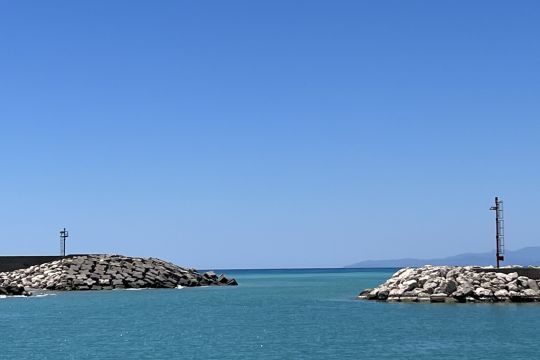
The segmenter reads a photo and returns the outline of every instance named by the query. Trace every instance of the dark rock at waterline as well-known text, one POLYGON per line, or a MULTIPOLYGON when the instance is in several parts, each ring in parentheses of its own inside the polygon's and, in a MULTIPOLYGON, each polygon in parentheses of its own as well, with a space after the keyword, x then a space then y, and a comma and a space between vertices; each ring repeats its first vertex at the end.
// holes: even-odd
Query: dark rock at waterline
POLYGON ((26 292, 24 287, 20 286, 15 286, 9 285, 7 286, 1 286, 0 289, 0 295, 11 296, 20 296, 22 295, 27 296, 30 294, 26 292))

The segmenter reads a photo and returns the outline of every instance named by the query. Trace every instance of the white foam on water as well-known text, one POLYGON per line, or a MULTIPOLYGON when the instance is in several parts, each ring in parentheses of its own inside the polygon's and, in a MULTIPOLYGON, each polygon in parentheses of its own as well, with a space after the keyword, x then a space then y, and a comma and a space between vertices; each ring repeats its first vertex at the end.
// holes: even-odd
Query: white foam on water
POLYGON ((50 296, 54 296, 58 295, 54 293, 49 293, 51 294, 39 294, 31 296, 33 297, 44 297, 50 296))
MULTIPOLYGON (((110 290, 101 290, 104 291, 133 291, 148 290, 152 288, 114 288, 110 290)), ((96 292, 100 292, 102 291, 98 291, 96 292)))
POLYGON ((17 298, 27 298, 30 296, 20 295, 0 295, 0 299, 17 298))
POLYGON ((177 285, 176 289, 183 289, 184 287, 185 286, 179 285, 177 285))

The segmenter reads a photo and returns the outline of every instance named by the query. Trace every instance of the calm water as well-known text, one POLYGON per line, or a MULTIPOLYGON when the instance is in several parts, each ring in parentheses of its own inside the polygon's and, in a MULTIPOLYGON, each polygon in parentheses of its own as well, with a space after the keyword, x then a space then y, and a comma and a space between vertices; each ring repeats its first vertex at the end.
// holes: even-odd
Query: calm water
POLYGON ((358 290, 376 285, 391 275, 392 270, 300 270, 228 271, 240 281, 239 287, 187 289, 64 293, 40 298, 0 299, 0 359, 302 359, 459 359, 540 359, 540 336, 538 330, 540 323, 540 304, 503 305, 487 304, 417 304, 379 303, 353 300, 358 290))

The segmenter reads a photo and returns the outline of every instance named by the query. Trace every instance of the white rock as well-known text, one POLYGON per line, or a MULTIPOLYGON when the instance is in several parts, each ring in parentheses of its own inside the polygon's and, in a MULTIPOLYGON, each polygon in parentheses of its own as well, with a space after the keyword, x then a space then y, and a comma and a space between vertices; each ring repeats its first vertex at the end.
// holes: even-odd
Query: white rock
POLYGON ((500 273, 495 273, 495 274, 498 278, 503 280, 506 281, 507 275, 508 274, 500 273))
POLYGON ((516 272, 512 272, 514 273, 510 273, 506 275, 506 278, 507 282, 512 282, 510 281, 517 279, 518 277, 518 273, 516 272))
POLYGON ((404 279, 405 279, 414 274, 415 274, 415 270, 411 268, 407 268, 396 277, 401 280, 404 279))
POLYGON ((416 280, 410 280, 403 283, 405 291, 409 291, 417 287, 418 283, 416 280))
POLYGON ((404 290, 397 288, 393 288, 395 289, 391 289, 389 293, 389 297, 397 297, 401 296, 404 292, 404 290))
POLYGON ((492 295, 492 291, 491 290, 480 287, 479 287, 474 290, 475 294, 479 297, 488 297, 492 295))
POLYGON ((524 294, 529 297, 538 296, 539 294, 539 292, 532 289, 526 289, 523 291, 523 295, 524 294))

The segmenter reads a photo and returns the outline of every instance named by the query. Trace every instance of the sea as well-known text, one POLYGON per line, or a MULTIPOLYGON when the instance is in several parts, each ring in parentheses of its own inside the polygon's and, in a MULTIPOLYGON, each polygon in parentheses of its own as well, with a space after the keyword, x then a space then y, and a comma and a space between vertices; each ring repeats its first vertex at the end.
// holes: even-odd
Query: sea
POLYGON ((389 303, 356 300, 355 296, 364 288, 373 287, 386 280, 397 269, 292 269, 288 270, 225 270, 226 274, 235 277, 240 285, 236 287, 202 287, 198 288, 67 292, 35 297, 0 299, 0 359, 491 359, 540 359, 540 304, 457 304, 389 303))

